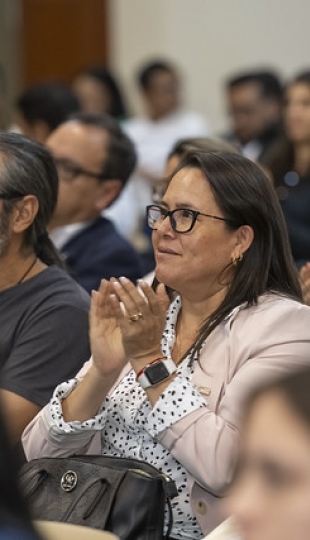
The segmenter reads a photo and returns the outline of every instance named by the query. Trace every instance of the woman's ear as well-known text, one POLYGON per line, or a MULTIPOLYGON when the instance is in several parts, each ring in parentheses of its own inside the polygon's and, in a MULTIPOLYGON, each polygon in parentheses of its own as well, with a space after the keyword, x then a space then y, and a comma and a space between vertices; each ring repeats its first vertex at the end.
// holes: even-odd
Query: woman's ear
POLYGON ((21 233, 28 229, 32 224, 37 214, 39 209, 39 205, 37 197, 34 195, 26 195, 20 200, 16 202, 13 209, 11 219, 12 227, 12 231, 16 233, 21 233))
POLYGON ((252 243, 254 239, 254 232, 252 227, 248 225, 242 225, 236 232, 236 244, 235 248, 237 252, 238 250, 238 255, 242 255, 248 250, 252 243))

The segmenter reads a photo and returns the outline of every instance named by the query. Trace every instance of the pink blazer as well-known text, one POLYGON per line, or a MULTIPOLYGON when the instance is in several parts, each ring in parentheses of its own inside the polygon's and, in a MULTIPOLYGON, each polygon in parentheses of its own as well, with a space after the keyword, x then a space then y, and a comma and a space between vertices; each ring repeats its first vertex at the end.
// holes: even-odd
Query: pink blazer
MULTIPOLYGON (((238 307, 217 327, 207 339, 200 356, 200 364, 196 365, 192 381, 205 398, 207 406, 185 416, 163 432, 160 441, 186 469, 188 474, 188 484, 192 506, 204 534, 210 532, 226 517, 221 504, 222 497, 231 481, 239 442, 239 427, 243 409, 242 405, 245 397, 254 386, 263 381, 306 364, 310 365, 310 307, 286 298, 270 294, 262 297, 257 305, 249 308, 238 307)), ((59 431, 50 419, 47 405, 27 427, 23 435, 23 442, 26 455, 28 459, 46 456, 65 456, 74 453, 101 453, 101 443, 100 432, 84 431, 73 434, 67 434, 59 431)), ((131 368, 127 366, 121 376, 131 368)))

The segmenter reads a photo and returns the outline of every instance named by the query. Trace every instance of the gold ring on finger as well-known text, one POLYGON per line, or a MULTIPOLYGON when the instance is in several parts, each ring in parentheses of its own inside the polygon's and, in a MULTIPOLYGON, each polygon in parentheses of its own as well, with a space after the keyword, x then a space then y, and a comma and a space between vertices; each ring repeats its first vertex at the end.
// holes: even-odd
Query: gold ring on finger
POLYGON ((140 318, 144 318, 143 317, 142 311, 141 313, 140 311, 136 313, 130 316, 129 315, 129 319, 131 322, 135 322, 139 321, 140 318))

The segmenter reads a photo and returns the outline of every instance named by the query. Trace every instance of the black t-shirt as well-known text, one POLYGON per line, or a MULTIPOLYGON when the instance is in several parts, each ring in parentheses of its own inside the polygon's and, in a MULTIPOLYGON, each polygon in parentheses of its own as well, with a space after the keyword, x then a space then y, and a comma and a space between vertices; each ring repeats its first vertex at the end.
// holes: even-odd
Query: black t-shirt
POLYGON ((55 387, 61 382, 73 377, 90 355, 88 330, 89 296, 66 272, 55 266, 51 266, 25 282, 0 292, 0 387, 17 394, 42 407, 48 402, 55 387))

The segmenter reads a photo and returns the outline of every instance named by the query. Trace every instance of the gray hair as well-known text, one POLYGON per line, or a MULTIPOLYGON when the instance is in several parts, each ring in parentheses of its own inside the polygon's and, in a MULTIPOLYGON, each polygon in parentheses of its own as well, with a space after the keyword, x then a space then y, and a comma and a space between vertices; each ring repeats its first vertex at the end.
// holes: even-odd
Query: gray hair
POLYGON ((13 133, 0 133, 0 153, 3 159, 0 171, 0 193, 4 203, 4 210, 8 216, 17 200, 28 195, 33 195, 37 198, 39 206, 38 212, 33 222, 25 233, 24 242, 24 247, 31 247, 39 258, 47 265, 56 264, 64 268, 62 258, 49 238, 47 230, 47 226, 53 214, 57 203, 58 189, 58 174, 52 156, 44 146, 22 135, 13 133))

